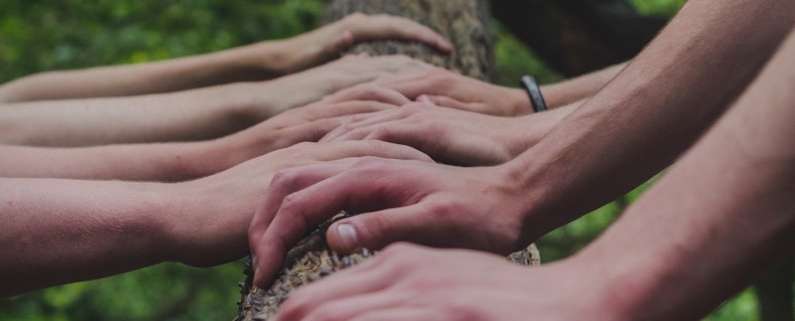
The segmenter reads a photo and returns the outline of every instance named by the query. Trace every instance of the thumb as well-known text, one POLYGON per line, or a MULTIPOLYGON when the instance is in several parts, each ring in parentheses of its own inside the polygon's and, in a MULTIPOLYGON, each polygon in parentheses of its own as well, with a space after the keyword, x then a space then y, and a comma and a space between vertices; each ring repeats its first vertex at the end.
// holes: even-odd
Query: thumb
POLYGON ((360 249, 379 250, 394 242, 405 241, 413 241, 417 242, 423 239, 427 239, 427 228, 433 224, 426 224, 427 219, 423 220, 421 216, 415 214, 419 212, 419 205, 389 209, 361 214, 341 220, 331 225, 326 232, 327 242, 331 249, 340 253, 350 253, 360 249))

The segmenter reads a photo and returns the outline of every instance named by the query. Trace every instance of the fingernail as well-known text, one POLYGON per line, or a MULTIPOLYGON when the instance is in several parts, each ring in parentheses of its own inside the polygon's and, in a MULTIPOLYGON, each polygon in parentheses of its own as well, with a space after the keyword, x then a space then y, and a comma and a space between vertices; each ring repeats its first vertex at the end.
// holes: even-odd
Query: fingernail
POLYGON ((432 103, 432 101, 429 96, 425 95, 421 95, 417 97, 417 102, 430 103, 432 103))
POLYGON ((338 225, 336 229, 339 237, 341 241, 343 247, 350 250, 355 248, 357 244, 357 232, 354 226, 350 224, 343 223, 338 225))

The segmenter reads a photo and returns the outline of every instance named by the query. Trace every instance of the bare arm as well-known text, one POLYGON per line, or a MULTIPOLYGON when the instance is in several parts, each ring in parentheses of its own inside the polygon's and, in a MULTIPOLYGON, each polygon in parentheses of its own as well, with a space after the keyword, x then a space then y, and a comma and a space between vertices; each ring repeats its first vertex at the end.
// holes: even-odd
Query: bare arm
POLYGON ((374 39, 399 39, 422 42, 444 52, 450 52, 451 45, 437 33, 408 19, 379 15, 368 16, 360 14, 354 14, 334 23, 304 34, 288 39, 264 42, 213 53, 158 62, 121 66, 100 67, 81 70, 48 72, 30 76, 0 86, 0 102, 10 102, 136 95, 169 92, 240 81, 250 81, 267 79, 303 70, 338 57, 339 53, 356 42, 374 39))
POLYGON ((786 50, 781 52, 755 85, 728 114, 611 228, 598 240, 575 257, 529 270, 506 262, 504 258, 470 251, 428 249, 406 245, 395 245, 384 250, 379 258, 334 275, 296 291, 281 306, 277 320, 313 320, 320 317, 335 321, 350 320, 404 320, 409 316, 415 319, 462 320, 462 315, 475 320, 514 320, 530 315, 549 320, 607 320, 618 321, 699 320, 722 301, 745 286, 778 257, 792 255, 795 242, 795 202, 791 199, 795 186, 795 153, 791 148, 791 138, 795 133, 792 87, 795 83, 795 33, 786 50))
POLYGON ((792 254, 795 240, 795 204, 792 197, 795 186, 795 153, 792 149, 791 139, 795 134, 795 111, 792 107, 795 96, 791 90, 795 84, 795 32, 768 66, 757 82, 699 143, 688 153, 612 227, 602 237, 578 256, 583 266, 610 281, 613 300, 604 305, 621 307, 628 320, 696 320, 751 282, 771 264, 778 259, 792 254))
POLYGON ((534 199, 527 222, 535 236, 562 224, 618 196, 639 184, 668 165, 702 133, 725 109, 756 75, 791 29, 794 21, 795 2, 775 0, 759 1, 739 0, 723 1, 719 4, 709 1, 689 1, 667 28, 618 76, 598 94, 567 118, 553 131, 527 152, 508 165, 527 187, 534 199), (565 201, 572 195, 580 195, 577 202, 565 201), (601 186, 596 191, 591 186, 601 186))
MULTIPOLYGON (((397 90, 413 100, 423 95, 437 105, 487 114, 506 116, 524 115, 533 112, 527 93, 524 89, 499 86, 467 77, 445 69, 435 68, 421 73, 403 73, 395 77, 388 78, 377 81, 378 85, 397 90)), ((542 86, 541 90, 550 109, 560 108, 589 98, 601 89, 625 67, 627 63, 617 65, 592 73, 558 83, 542 86)))
POLYGON ((170 190, 160 188, 159 184, 140 184, 117 182, 98 182, 40 179, 18 179, 0 178, 0 218, 4 225, 0 239, 4 245, 0 251, 0 256, 5 263, 0 267, 0 296, 5 296, 49 285, 105 276, 161 262, 168 256, 165 244, 169 244, 165 222, 169 218, 168 200, 170 190))
POLYGON ((312 226, 347 208, 365 208, 371 211, 334 223, 327 232, 330 247, 343 252, 362 247, 377 249, 397 240, 409 240, 429 245, 465 247, 503 253, 508 253, 640 184, 669 164, 714 122, 757 74, 793 27, 795 3, 787 0, 729 0, 725 1, 691 0, 657 39, 599 93, 565 119, 537 144, 512 161, 500 166, 467 168, 384 160, 363 160, 358 168, 341 168, 335 164, 291 169, 274 182, 260 213, 252 220, 249 241, 259 260, 255 284, 268 284, 288 247, 312 226), (381 178, 377 180, 360 180, 364 176, 381 178), (470 195, 481 195, 474 201, 470 195))
POLYGON ((60 148, 0 145, 0 173, 0 177, 33 178, 106 179, 142 181, 182 181, 208 176, 227 169, 245 161, 300 142, 316 141, 329 131, 342 123, 353 114, 374 112, 396 107, 388 104, 371 101, 350 101, 336 104, 318 103, 292 110, 240 132, 218 139, 196 142, 113 145, 88 147, 60 148))
MULTIPOLYGON (((550 108, 556 108, 564 106, 589 98, 594 95, 606 85, 626 67, 630 63, 624 63, 611 66, 595 72, 559 82, 542 86, 541 90, 550 108)), ((528 102, 527 108, 531 109, 528 102)))
POLYGON ((79 180, 0 178, 0 221, 2 225, 0 256, 0 297, 13 295, 38 288, 115 274, 166 261, 175 261, 198 266, 219 264, 241 257, 247 252, 246 235, 248 224, 274 173, 280 169, 325 161, 370 155, 388 158, 428 160, 427 156, 406 146, 371 141, 324 144, 299 144, 253 159, 220 173, 193 181, 178 183, 139 183, 115 181, 87 181, 79 180))
POLYGON ((0 107, 0 143, 41 146, 85 146, 109 144, 181 141, 190 141, 215 138, 243 129, 291 108, 305 105, 342 88, 404 70, 421 70, 429 66, 402 56, 385 56, 377 57, 349 56, 329 64, 271 81, 231 84, 171 93, 126 97, 100 98, 20 103, 0 107))

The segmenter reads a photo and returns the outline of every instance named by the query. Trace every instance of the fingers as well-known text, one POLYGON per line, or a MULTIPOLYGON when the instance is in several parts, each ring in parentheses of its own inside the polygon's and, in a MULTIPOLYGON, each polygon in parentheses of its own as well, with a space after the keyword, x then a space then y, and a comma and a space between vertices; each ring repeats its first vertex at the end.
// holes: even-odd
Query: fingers
POLYGON ((428 238, 425 234, 429 231, 428 224, 433 223, 430 216, 422 215, 423 205, 410 205, 410 206, 388 209, 362 214, 336 222, 327 230, 326 237, 329 245, 333 250, 343 253, 349 253, 361 248, 377 250, 397 241, 421 241, 428 238))
MULTIPOLYGON (((400 110, 396 109, 394 110, 371 114, 365 116, 350 122, 343 124, 330 132, 322 138, 323 142, 338 140, 343 140, 342 136, 346 136, 352 132, 361 128, 392 121, 404 118, 406 113, 400 110)), ((362 137, 352 138, 347 136, 345 140, 361 139, 362 137)))
POLYGON ((355 100, 366 101, 375 101, 400 106, 410 102, 409 99, 396 90, 368 83, 359 85, 339 91, 323 99, 331 103, 355 100))
POLYGON ((345 158, 364 157, 373 157, 389 159, 414 160, 423 161, 433 161, 430 157, 420 151, 409 146, 374 140, 367 140, 365 141, 345 141, 325 143, 317 145, 319 149, 316 153, 319 154, 315 159, 319 161, 327 161, 345 158))
POLYGON ((377 202, 378 197, 372 197, 372 181, 349 175, 334 175, 333 170, 322 166, 308 169, 295 169, 291 178, 283 181, 274 178, 264 207, 263 220, 272 217, 270 223, 264 233, 253 246, 257 260, 257 267, 254 280, 255 285, 262 287, 270 283, 276 271, 282 266, 284 257, 288 249, 295 244, 313 228, 343 210, 365 206, 362 201, 377 202))
POLYGON ((371 293, 387 288, 394 280, 381 271, 377 271, 355 275, 341 271, 332 278, 328 278, 313 284, 309 287, 300 289, 291 295, 279 310, 276 320, 314 320, 322 316, 329 317, 323 320, 348 320, 352 317, 363 312, 360 307, 367 306, 372 308, 385 307, 404 301, 391 295, 375 294, 371 293))
POLYGON ((407 291, 390 291, 388 290, 375 293, 364 293, 359 295, 341 299, 334 300, 330 302, 322 302, 308 314, 303 318, 290 318, 290 320, 350 320, 355 317, 366 314, 370 311, 377 310, 389 310, 404 305, 412 300, 416 300, 416 296, 407 291))
POLYGON ((421 321, 442 321, 449 320, 451 316, 440 313, 436 310, 428 308, 408 307, 395 307, 390 309, 376 309, 362 314, 348 320, 351 321, 400 321, 404 320, 421 321))
POLYGON ((315 120, 319 119, 339 116, 374 112, 395 109, 403 104, 396 104, 375 99, 369 100, 361 99, 359 100, 347 101, 343 102, 328 104, 316 107, 308 116, 308 120, 315 120))
POLYGON ((373 15, 361 17, 360 15, 352 19, 348 27, 353 34, 354 42, 358 42, 374 40, 390 40, 392 39, 410 41, 418 41, 428 45, 444 53, 450 53, 454 50, 452 44, 446 39, 435 31, 412 20, 400 17, 385 15, 373 15))
POLYGON ((444 69, 433 67, 435 68, 421 70, 416 72, 402 72, 396 76, 388 77, 383 77, 375 82, 385 87, 393 89, 411 99, 415 99, 419 96, 425 94, 441 95, 449 91, 449 87, 454 86, 455 79, 450 76, 451 72, 444 69))
POLYGON ((481 104, 477 103, 466 103, 446 96, 432 95, 422 95, 417 98, 417 102, 422 102, 431 104, 437 106, 452 108, 462 110, 470 110, 470 111, 482 109, 481 104))
POLYGON ((276 271, 281 268, 284 252, 284 244, 274 244, 268 242, 275 242, 268 235, 269 228, 283 202, 284 198, 295 191, 300 190, 333 176, 345 170, 349 165, 338 162, 304 166, 298 169, 290 169, 281 171, 273 177, 264 201, 255 214, 249 229, 249 246, 253 255, 254 275, 254 286, 263 287, 270 283, 276 271))

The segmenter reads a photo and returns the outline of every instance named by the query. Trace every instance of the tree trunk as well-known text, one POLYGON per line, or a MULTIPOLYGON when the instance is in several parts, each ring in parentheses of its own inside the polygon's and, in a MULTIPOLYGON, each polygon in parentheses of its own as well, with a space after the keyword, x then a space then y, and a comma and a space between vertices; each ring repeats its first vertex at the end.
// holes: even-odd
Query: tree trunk
MULTIPOLYGON (((335 0, 328 6, 328 16, 330 21, 336 20, 356 12, 371 14, 388 14, 409 17, 434 29, 452 41, 457 50, 450 56, 444 56, 423 45, 391 41, 381 41, 361 44, 351 49, 351 53, 367 53, 371 55, 404 54, 443 67, 455 70, 465 75, 484 80, 490 80, 493 73, 493 41, 488 24, 489 18, 487 2, 482 0, 335 0)), ((285 266, 269 289, 259 289, 251 286, 251 269, 246 267, 247 278, 241 285, 241 300, 236 321, 267 320, 273 316, 279 305, 293 289, 341 269, 348 267, 370 257, 373 253, 365 250, 352 255, 342 256, 328 250, 323 237, 326 223, 307 237, 287 254, 285 266)), ((510 260, 517 263, 527 265, 537 265, 541 261, 538 252, 533 244, 526 249, 511 255, 510 260)))

